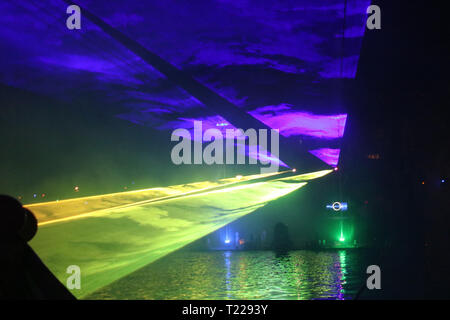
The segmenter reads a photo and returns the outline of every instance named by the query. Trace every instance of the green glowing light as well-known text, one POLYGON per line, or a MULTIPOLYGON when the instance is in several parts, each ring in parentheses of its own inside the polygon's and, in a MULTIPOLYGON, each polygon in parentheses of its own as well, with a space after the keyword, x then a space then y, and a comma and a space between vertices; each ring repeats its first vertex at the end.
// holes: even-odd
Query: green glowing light
POLYGON ((345 238, 343 232, 343 223, 341 220, 340 227, 341 231, 340 229, 340 235, 339 240, 340 242, 344 242, 345 240, 345 238))

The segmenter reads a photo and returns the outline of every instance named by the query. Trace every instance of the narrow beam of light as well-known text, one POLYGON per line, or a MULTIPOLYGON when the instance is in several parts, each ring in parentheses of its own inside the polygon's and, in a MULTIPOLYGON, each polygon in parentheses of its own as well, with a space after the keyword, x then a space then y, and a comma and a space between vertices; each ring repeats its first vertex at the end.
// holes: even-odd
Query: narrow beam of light
POLYGON ((344 242, 345 240, 345 238, 343 232, 343 223, 341 220, 340 227, 340 235, 339 240, 340 242, 344 242))
POLYGON ((238 182, 247 181, 282 174, 289 171, 243 176, 239 175, 234 178, 227 178, 219 180, 215 182, 207 181, 164 187, 151 188, 125 192, 120 192, 108 194, 45 202, 26 205, 24 206, 33 211, 38 220, 39 226, 82 218, 101 210, 119 209, 124 207, 164 200, 179 196, 183 196, 199 192, 210 190, 214 188, 228 186, 232 185, 238 182))
POLYGON ((320 159, 321 160, 331 166, 335 167, 337 166, 339 161, 340 149, 325 148, 321 148, 321 149, 310 150, 309 152, 320 159))

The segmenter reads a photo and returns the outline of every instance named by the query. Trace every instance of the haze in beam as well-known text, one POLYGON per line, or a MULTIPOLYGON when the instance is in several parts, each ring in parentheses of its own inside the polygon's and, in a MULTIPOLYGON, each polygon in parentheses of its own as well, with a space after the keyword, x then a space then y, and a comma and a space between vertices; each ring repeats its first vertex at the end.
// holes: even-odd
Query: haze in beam
POLYGON ((66 271, 68 266, 77 264, 81 269, 81 290, 71 290, 76 297, 81 298, 198 239, 263 206, 273 200, 277 199, 306 185, 305 181, 329 174, 331 169, 308 174, 292 176, 286 179, 282 173, 271 174, 272 180, 267 174, 225 179, 218 182, 203 182, 164 188, 160 188, 45 203, 27 206, 42 221, 37 235, 31 242, 32 247, 55 276, 65 285, 68 275, 66 271))

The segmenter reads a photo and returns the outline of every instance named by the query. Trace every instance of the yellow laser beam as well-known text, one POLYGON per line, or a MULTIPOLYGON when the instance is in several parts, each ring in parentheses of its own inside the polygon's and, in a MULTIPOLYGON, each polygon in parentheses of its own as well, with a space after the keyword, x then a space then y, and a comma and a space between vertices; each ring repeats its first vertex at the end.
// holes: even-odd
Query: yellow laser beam
MULTIPOLYGON (((222 184, 203 184, 204 188, 184 189, 180 194, 150 199, 135 198, 139 193, 131 194, 129 203, 113 202, 114 206, 93 211, 88 214, 63 217, 59 220, 40 225, 37 235, 30 243, 41 259, 62 283, 66 284, 68 275, 66 271, 69 265, 78 265, 81 270, 81 289, 72 291, 77 297, 81 298, 194 241, 260 208, 268 203, 296 190, 307 184, 308 179, 322 174, 300 176, 291 176, 290 180, 274 175, 274 179, 266 179, 243 182, 229 181, 222 184)), ((40 206, 32 206, 34 212, 40 206)), ((58 209, 56 205, 46 209, 58 209)))
POLYGON ((238 183, 283 174, 289 171, 278 172, 246 176, 239 179, 235 178, 230 178, 222 179, 216 182, 205 181, 159 188, 151 188, 139 190, 84 197, 57 201, 44 202, 35 204, 25 205, 25 207, 33 211, 39 222, 39 226, 42 226, 58 222, 68 221, 88 216, 100 210, 107 210, 148 203, 174 197, 178 197, 219 187, 224 187, 238 183))

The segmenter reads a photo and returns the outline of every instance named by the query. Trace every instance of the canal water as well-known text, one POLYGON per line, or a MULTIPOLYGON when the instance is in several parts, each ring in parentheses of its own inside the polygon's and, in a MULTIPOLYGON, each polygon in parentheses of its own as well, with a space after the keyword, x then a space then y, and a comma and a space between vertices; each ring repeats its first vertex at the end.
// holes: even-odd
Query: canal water
POLYGON ((174 299, 287 299, 292 300, 315 299, 352 299, 366 280, 367 254, 361 250, 343 249, 339 250, 319 251, 298 250, 280 254, 270 251, 221 251, 203 252, 181 251, 173 253, 101 289, 86 297, 88 299, 155 299, 159 300, 174 299))

